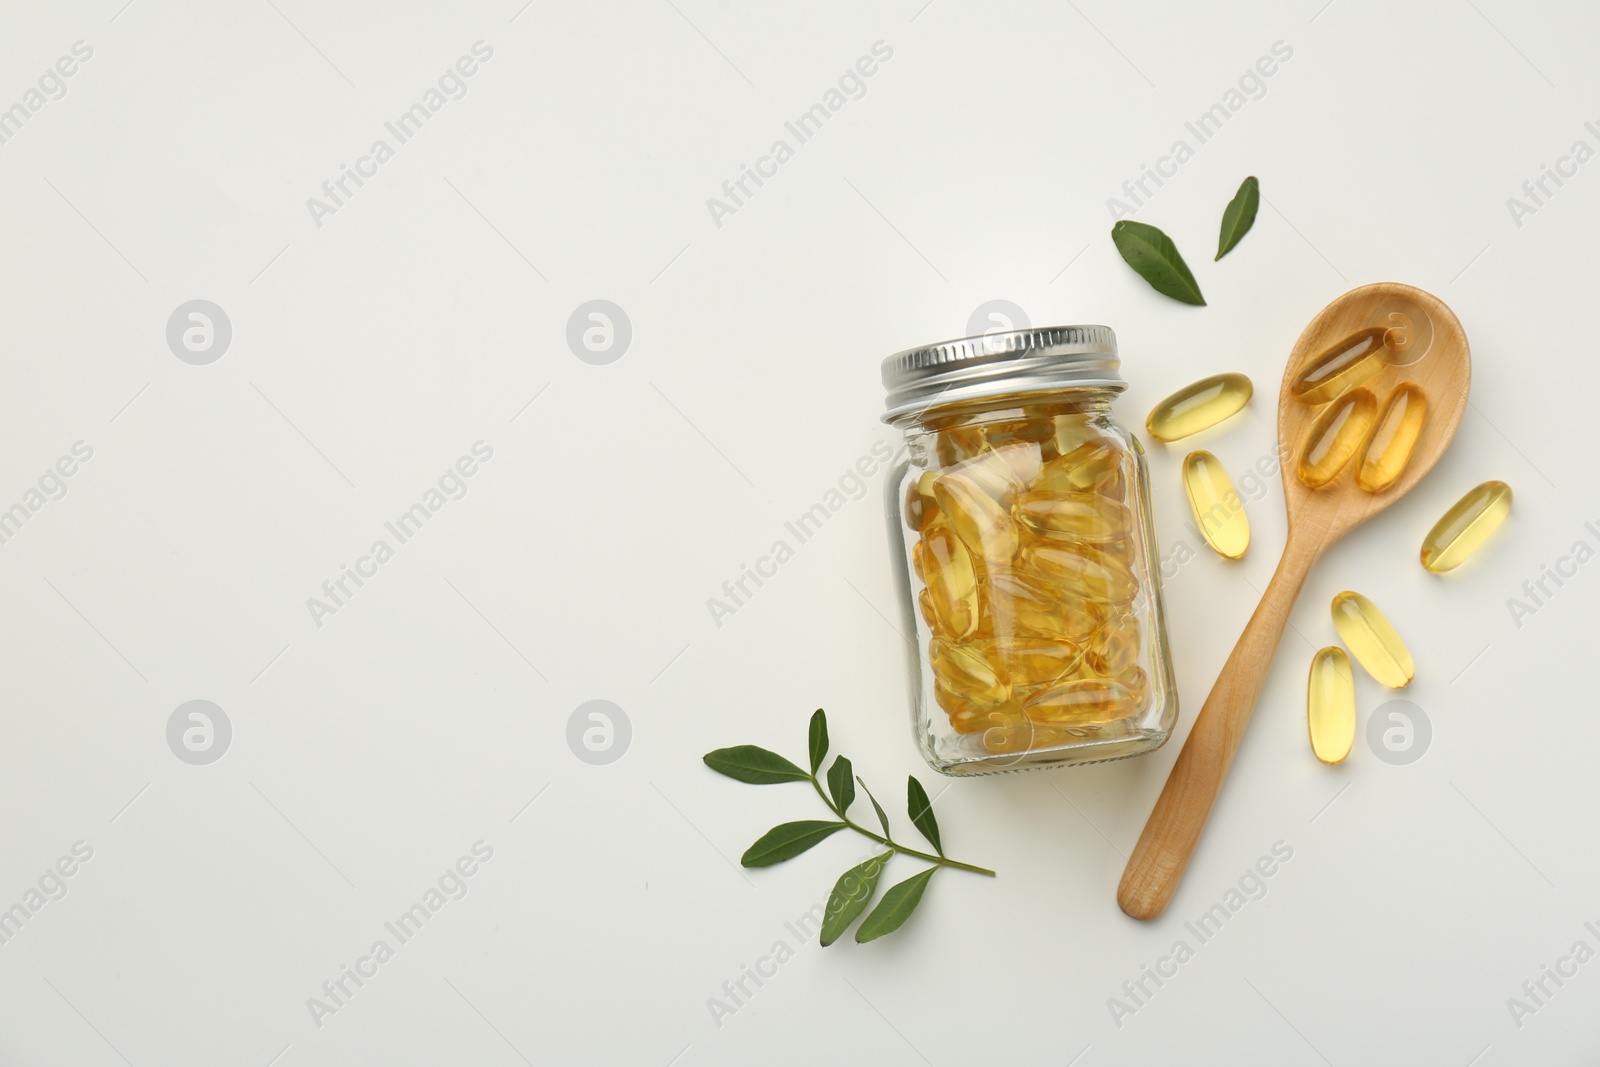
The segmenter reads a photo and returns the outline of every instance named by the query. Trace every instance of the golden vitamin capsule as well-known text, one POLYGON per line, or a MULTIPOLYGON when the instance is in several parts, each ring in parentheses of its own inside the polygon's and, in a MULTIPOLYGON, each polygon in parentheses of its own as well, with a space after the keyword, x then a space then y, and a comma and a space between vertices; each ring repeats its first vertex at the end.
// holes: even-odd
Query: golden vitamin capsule
POLYGON ((939 508, 931 490, 938 475, 933 471, 924 471, 916 481, 908 483, 906 490, 905 515, 908 526, 913 530, 920 532, 939 515, 939 508))
POLYGON ((1087 545, 1041 538, 1028 543, 1021 553, 1022 562, 1041 575, 1052 578, 1092 600, 1105 600, 1115 604, 1123 604, 1132 600, 1139 587, 1138 580, 1123 562, 1096 551, 1087 545))
POLYGON ((933 609, 932 595, 928 589, 924 588, 918 595, 918 601, 919 611, 924 621, 931 629, 937 626, 936 616, 933 609))
POLYGON ((1085 725, 1109 723, 1138 711, 1139 696, 1129 687, 1117 681, 1077 679, 1067 681, 1032 694, 1023 704, 1024 713, 1035 722, 1085 725))
POLYGON ((1055 432, 1051 444, 1054 455, 1058 456, 1068 454, 1087 440, 1098 435, 1098 430, 1091 426, 1089 417, 1077 410, 1056 415, 1053 420, 1055 432))
POLYGON ((1006 420, 986 424, 983 429, 986 443, 993 448, 999 448, 1009 444, 1024 442, 1038 444, 1053 440, 1056 430, 1053 420, 1049 418, 1031 418, 1019 420, 1006 420))
POLYGON ((1200 380, 1170 395, 1151 410, 1146 421, 1147 430, 1158 440, 1169 441, 1180 439, 1216 425, 1244 408, 1252 397, 1253 389, 1250 379, 1243 374, 1225 373, 1200 380))
POLYGON ((1005 562, 1015 555, 1018 545, 1018 532, 1007 510, 972 480, 960 473, 948 472, 939 476, 934 483, 934 494, 940 508, 958 537, 975 556, 989 562, 1005 562))
POLYGON ((1394 484, 1408 464, 1411 453, 1421 433, 1426 417, 1427 403, 1422 390, 1413 383, 1407 382, 1399 385, 1391 392, 1363 448, 1357 471, 1357 481, 1361 488, 1369 492, 1380 492, 1394 484))
POLYGON ((1125 502, 1127 498, 1127 474, 1120 466, 1110 474, 1107 478, 1096 485, 1093 491, 1112 499, 1125 502))
POLYGON ((1388 364, 1381 355, 1387 344, 1387 328, 1379 326, 1362 330, 1342 340, 1308 361, 1291 386, 1291 393, 1300 401, 1313 405, 1328 403, 1371 378, 1388 364))
POLYGON ((1074 642, 1059 639, 1012 636, 996 641, 994 648, 1005 667, 1013 686, 1034 687, 1052 684, 1065 678, 1077 670, 1084 657, 1083 650, 1074 642))
POLYGON ((989 725, 982 713, 975 705, 956 711, 947 711, 948 717, 952 727, 959 733, 975 733, 984 729, 989 725))
POLYGON ((993 467, 993 474, 985 471, 990 481, 1002 490, 995 498, 1005 503, 1039 478, 1042 468, 1042 454, 1040 446, 1035 443, 1022 442, 1004 445, 970 463, 993 467))
POLYGON ((1095 545, 1093 549, 1103 557, 1114 562, 1133 574, 1133 544, 1131 538, 1122 538, 1095 545))
POLYGON ((1110 619, 1099 628, 1091 639, 1085 658, 1086 665, 1105 678, 1114 678, 1124 673, 1135 664, 1140 653, 1140 634, 1138 619, 1132 615, 1123 615, 1110 619))
POLYGON ((940 677, 935 676, 933 688, 936 702, 949 716, 953 721, 957 715, 978 710, 979 706, 949 688, 940 677))
POLYGON ((1213 454, 1201 449, 1186 456, 1183 466, 1183 479, 1186 492, 1197 526, 1207 543, 1222 556, 1229 559, 1239 559, 1245 554, 1250 542, 1250 528, 1242 503, 1226 471, 1213 454))
POLYGON ((1424 540, 1421 552, 1421 562, 1428 571, 1442 574, 1454 568, 1478 551, 1509 514, 1512 502, 1512 491, 1505 482, 1491 480, 1483 483, 1469 491, 1436 522, 1424 540))
POLYGON ((1034 484, 1036 489, 1053 492, 1077 492, 1093 490, 1120 472, 1121 453, 1109 442, 1102 440, 1088 440, 1044 464, 1034 484))
POLYGON ((1057 637, 1078 641, 1086 637, 1099 622, 1099 614, 1093 601, 1080 594, 1053 588, 1051 584, 1029 574, 1008 569, 991 572, 986 579, 988 598, 993 607, 995 633, 1003 637, 1011 635, 1057 637))
POLYGON ((1299 454, 1298 474, 1302 482, 1313 488, 1318 488, 1333 480, 1347 464, 1368 434, 1376 414, 1376 399, 1371 392, 1358 387, 1330 405, 1319 415, 1308 432, 1299 454))
POLYGON ((952 643, 936 636, 930 643, 930 658, 935 677, 957 696, 980 704, 997 703, 1009 698, 1009 683, 979 643, 952 643))
POLYGON ((1041 450, 1037 444, 1020 443, 987 450, 978 456, 950 467, 943 473, 957 476, 969 482, 996 502, 1006 506, 1033 481, 1038 477, 1042 468, 1041 450))
POLYGON ((1132 511, 1122 502, 1098 493, 1060 493, 1033 491, 1018 497, 1017 515, 1021 522, 1035 532, 1053 538, 1091 543, 1106 542, 1126 536, 1133 527, 1132 511))
POLYGON ((978 455, 986 448, 985 435, 982 426, 957 426, 938 431, 935 451, 941 465, 950 466, 978 455))
POLYGON ((968 734, 981 733, 997 727, 1004 728, 1026 720, 1019 707, 1010 702, 992 705, 978 705, 968 702, 958 710, 949 714, 950 724, 959 733, 968 734))
POLYGON ((950 529, 943 524, 936 524, 921 540, 913 554, 914 566, 920 562, 919 573, 925 581, 935 619, 935 629, 953 638, 960 639, 971 635, 977 627, 979 616, 979 602, 975 573, 970 554, 950 529))
POLYGON ((1144 710, 1147 705, 1149 682, 1147 673, 1140 667, 1136 665, 1128 668, 1116 679, 1133 694, 1135 706, 1134 714, 1144 710))
POLYGON ((1307 695, 1307 723, 1313 752, 1322 763, 1336 764, 1344 760, 1351 750, 1355 734, 1356 718, 1353 674, 1349 660, 1342 648, 1329 646, 1321 649, 1314 655, 1309 672, 1307 695))
POLYGON ((1333 620, 1342 640, 1355 658, 1374 679, 1391 688, 1404 688, 1414 677, 1414 663, 1411 655, 1397 632, 1373 603, 1359 593, 1344 590, 1332 600, 1333 620))
POLYGON ((976 733, 995 725, 1024 718, 1020 708, 1013 702, 1007 701, 995 704, 986 704, 975 701, 955 692, 936 677, 933 686, 936 701, 945 712, 953 728, 960 733, 976 733))

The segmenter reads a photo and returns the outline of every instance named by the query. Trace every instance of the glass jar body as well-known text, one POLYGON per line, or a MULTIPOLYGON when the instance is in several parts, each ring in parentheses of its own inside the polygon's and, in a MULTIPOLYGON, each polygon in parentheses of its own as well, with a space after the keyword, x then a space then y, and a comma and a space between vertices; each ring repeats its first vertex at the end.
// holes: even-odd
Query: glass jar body
POLYGON ((1042 765, 1098 762, 1146 753, 1166 742, 1176 720, 1177 704, 1161 604, 1146 462, 1139 442, 1110 415, 1111 388, 1065 387, 932 409, 900 424, 906 431, 908 462, 891 489, 896 546, 903 564, 902 590, 915 630, 913 728, 929 765, 947 775, 972 775, 1042 765))

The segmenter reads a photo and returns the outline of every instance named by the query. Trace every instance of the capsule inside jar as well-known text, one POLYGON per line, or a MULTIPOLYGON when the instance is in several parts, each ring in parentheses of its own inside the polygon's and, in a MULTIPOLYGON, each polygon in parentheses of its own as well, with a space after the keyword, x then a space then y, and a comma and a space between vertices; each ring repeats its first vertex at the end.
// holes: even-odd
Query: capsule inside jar
POLYGON ((955 640, 969 636, 976 630, 979 620, 979 604, 976 577, 970 554, 947 526, 939 524, 924 534, 913 555, 914 563, 920 563, 936 628, 955 640))
POLYGON ((907 486, 904 510, 907 524, 911 530, 920 532, 939 515, 939 507, 933 493, 933 485, 938 476, 934 471, 925 471, 914 481, 907 486))
POLYGON ((1079 492, 1096 490, 1120 472, 1121 456, 1109 442, 1099 439, 1092 439, 1076 445, 1043 465, 1037 483, 1037 489, 1053 492, 1079 492))
POLYGON ((1022 524, 1038 534, 1069 540, 1096 543, 1110 542, 1128 536, 1133 522, 1131 511, 1120 501, 1097 492, 1056 492, 1036 490, 1019 497, 1016 507, 1017 515, 1022 524))
POLYGON ((971 473, 952 471, 937 477, 932 488, 939 508, 964 545, 979 559, 1003 562, 1015 554, 1018 542, 1018 535, 1009 509, 1002 503, 1005 493, 1002 485, 987 486, 971 473))

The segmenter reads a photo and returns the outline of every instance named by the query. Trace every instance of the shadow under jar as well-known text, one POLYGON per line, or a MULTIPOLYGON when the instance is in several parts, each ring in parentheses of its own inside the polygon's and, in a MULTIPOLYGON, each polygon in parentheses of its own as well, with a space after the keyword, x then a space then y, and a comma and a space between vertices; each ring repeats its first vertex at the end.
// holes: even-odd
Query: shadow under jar
POLYGON ((913 726, 922 753, 932 767, 947 775, 974 775, 1041 765, 1099 762, 1142 754, 1162 746, 1175 724, 1177 709, 1158 581, 1146 462, 1139 442, 1111 414, 1111 401, 1123 388, 1113 331, 1087 324, 1002 332, 907 350, 885 359, 882 372, 888 395, 885 421, 905 431, 908 458, 890 484, 890 520, 904 606, 916 634, 913 726))

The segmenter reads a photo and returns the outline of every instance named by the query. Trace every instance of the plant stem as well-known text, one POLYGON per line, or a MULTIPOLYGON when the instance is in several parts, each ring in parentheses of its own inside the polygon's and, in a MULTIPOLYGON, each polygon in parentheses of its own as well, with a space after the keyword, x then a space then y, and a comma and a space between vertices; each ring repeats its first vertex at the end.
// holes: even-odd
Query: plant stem
POLYGON ((893 851, 942 866, 954 868, 990 877, 996 877, 995 871, 903 846, 886 837, 877 834, 857 824, 835 805, 830 797, 826 794, 815 775, 808 778, 824 804, 850 828, 861 834, 886 846, 893 851))

